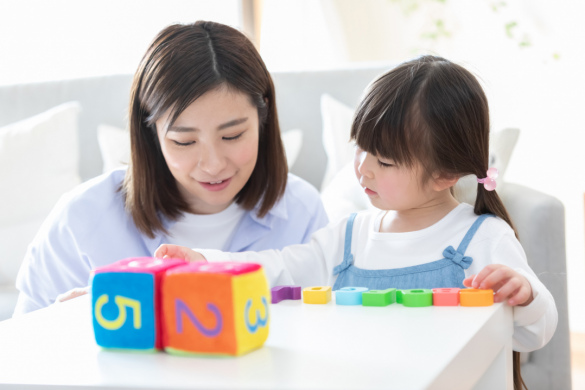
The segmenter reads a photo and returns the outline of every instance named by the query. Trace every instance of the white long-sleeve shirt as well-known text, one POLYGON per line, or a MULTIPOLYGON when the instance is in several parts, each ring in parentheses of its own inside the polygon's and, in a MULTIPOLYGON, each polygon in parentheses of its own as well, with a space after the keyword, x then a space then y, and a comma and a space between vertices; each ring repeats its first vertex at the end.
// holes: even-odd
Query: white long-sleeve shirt
MULTIPOLYGON (((456 249, 477 217, 470 205, 462 203, 434 225, 418 231, 402 233, 379 233, 380 221, 385 212, 377 210, 358 213, 354 223, 351 248, 355 267, 372 270, 400 268, 423 264, 442 259, 444 249, 450 245, 456 249)), ((514 351, 526 352, 542 348, 552 337, 557 325, 558 314, 553 297, 528 265, 525 253, 510 226, 499 218, 487 218, 479 228, 464 254, 474 259, 471 265, 465 272, 466 277, 476 274, 489 264, 503 264, 515 270, 527 278, 532 288, 534 300, 526 307, 514 306, 514 351)), ((228 260, 261 263, 264 268, 271 286, 296 284, 303 287, 328 285, 333 286, 337 277, 333 272, 334 267, 343 261, 345 232, 347 217, 315 232, 307 244, 289 246, 281 250, 269 250, 258 252, 227 253, 214 250, 195 249, 211 262, 228 260)))

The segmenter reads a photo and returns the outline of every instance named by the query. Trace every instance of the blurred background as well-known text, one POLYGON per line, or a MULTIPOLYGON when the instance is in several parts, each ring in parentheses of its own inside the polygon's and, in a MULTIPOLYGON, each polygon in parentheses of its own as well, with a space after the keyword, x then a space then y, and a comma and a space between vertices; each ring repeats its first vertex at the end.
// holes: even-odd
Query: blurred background
POLYGON ((372 62, 397 63, 424 53, 437 54, 464 65, 481 79, 489 99, 493 129, 516 127, 520 129, 520 135, 506 172, 506 181, 525 185, 550 194, 561 200, 566 211, 567 268, 571 332, 582 336, 585 332, 585 310, 583 288, 585 280, 584 204, 585 182, 585 154, 583 150, 585 123, 582 119, 585 108, 585 73, 581 68, 585 60, 585 29, 581 28, 585 11, 585 2, 577 0, 506 0, 219 0, 211 1, 177 0, 158 1, 144 0, 0 0, 0 85, 112 74, 133 74, 150 40, 164 27, 175 22, 191 22, 202 19, 224 23, 244 31, 255 43, 270 70, 328 69, 372 62))

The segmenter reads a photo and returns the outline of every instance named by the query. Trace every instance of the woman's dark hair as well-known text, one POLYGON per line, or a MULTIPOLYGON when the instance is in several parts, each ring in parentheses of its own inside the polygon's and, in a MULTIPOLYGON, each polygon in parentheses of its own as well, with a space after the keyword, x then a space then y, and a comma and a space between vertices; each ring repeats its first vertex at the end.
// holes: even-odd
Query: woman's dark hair
MULTIPOLYGON (((477 79, 466 69, 443 58, 434 56, 423 56, 416 59, 403 63, 380 77, 372 83, 356 112, 351 131, 351 137, 360 148, 371 154, 394 160, 396 164, 412 167, 419 162, 423 170, 423 183, 432 177, 458 178, 470 174, 482 178, 486 176, 489 157, 489 112, 487 99, 477 79)), ((512 222, 496 191, 487 191, 482 184, 478 184, 474 212, 478 215, 489 213, 496 215, 505 221, 514 229, 512 222)), ((525 386, 520 374, 519 353, 514 352, 514 389, 520 389, 525 386)))
POLYGON ((234 199, 241 207, 250 210, 259 205, 257 215, 263 218, 283 194, 286 186, 288 170, 278 122, 273 81, 262 59, 250 40, 234 28, 213 22, 198 21, 192 24, 179 24, 168 26, 157 35, 144 55, 133 80, 129 110, 129 123, 131 142, 131 159, 122 188, 126 207, 138 229, 151 238, 159 231, 165 232, 161 217, 174 220, 190 208, 181 195, 163 156, 157 135, 155 122, 169 109, 170 125, 194 101, 207 92, 223 86, 248 95, 252 105, 257 107, 259 120, 259 151, 256 165, 247 183, 234 199))

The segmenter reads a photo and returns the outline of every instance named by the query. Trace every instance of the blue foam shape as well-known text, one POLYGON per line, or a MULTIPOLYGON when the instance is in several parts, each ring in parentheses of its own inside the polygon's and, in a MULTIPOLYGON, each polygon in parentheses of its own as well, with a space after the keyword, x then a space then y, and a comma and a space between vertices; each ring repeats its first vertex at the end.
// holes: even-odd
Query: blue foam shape
POLYGON ((335 291, 336 304, 341 305, 362 305, 362 293, 368 291, 368 288, 362 287, 344 287, 335 291))
POLYGON ((96 343, 105 348, 139 350, 151 350, 155 349, 156 329, 154 283, 154 275, 147 273, 113 272, 99 273, 94 276, 92 282, 92 318, 96 343), (116 303, 116 297, 122 297, 122 304, 127 300, 137 301, 140 306, 140 317, 132 306, 126 305, 120 310, 120 305, 116 303), (115 325, 116 329, 108 329, 103 326, 104 322, 111 324, 115 324, 120 315, 124 310, 126 319, 121 326, 115 325), (96 312, 96 305, 101 296, 101 314, 96 312), (107 295, 107 303, 103 304, 104 300, 103 295, 107 295), (136 320, 140 321, 140 327, 136 328, 136 320))

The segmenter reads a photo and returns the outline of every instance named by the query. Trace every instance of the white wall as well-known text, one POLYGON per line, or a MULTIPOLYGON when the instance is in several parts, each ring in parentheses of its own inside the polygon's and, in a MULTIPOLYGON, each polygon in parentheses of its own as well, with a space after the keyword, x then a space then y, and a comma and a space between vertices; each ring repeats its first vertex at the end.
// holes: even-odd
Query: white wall
POLYGON ((213 1, 193 0, 21 0, 0 0, 0 84, 12 84, 28 82, 134 72, 149 43, 162 28, 173 23, 189 23, 198 20, 211 20, 241 28, 241 0, 217 0, 213 1))

